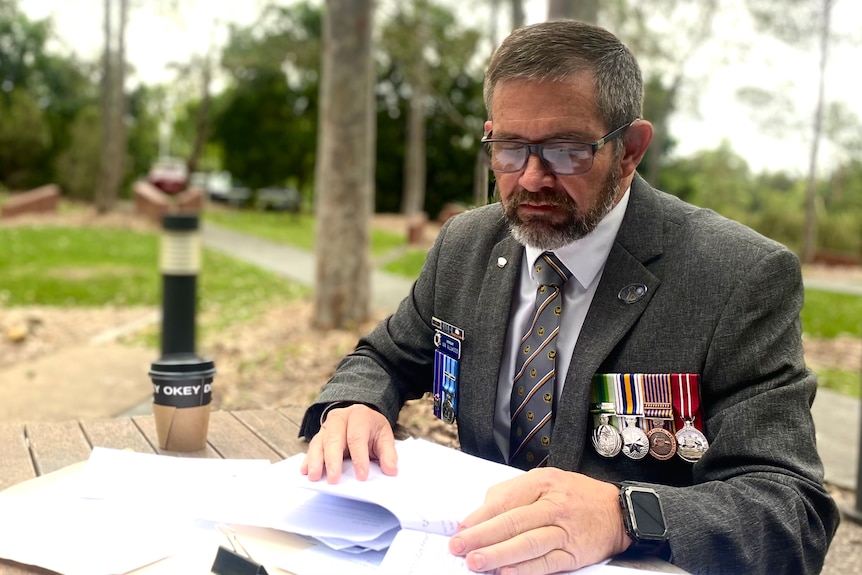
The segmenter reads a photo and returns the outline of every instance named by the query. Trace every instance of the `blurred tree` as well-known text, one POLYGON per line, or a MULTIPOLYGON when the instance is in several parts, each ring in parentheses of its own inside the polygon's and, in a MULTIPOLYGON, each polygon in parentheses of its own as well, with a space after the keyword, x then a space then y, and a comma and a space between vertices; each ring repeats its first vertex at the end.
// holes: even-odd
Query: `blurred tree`
POLYGON ((525 25, 525 13, 523 5, 523 0, 510 0, 511 11, 512 15, 512 29, 516 29, 525 25))
MULTIPOLYGON (((402 213, 409 214, 439 209, 442 204, 435 198, 426 203, 426 187, 441 193, 433 183, 439 174, 456 169, 445 159, 461 153, 454 150, 448 153, 436 147, 452 148, 451 131, 461 134, 481 134, 483 113, 480 109, 465 110, 470 98, 481 98, 480 92, 465 98, 464 88, 470 86, 469 75, 481 76, 481 72, 473 61, 482 37, 478 31, 460 26, 452 12, 438 5, 422 0, 405 10, 402 3, 383 27, 379 56, 381 73, 378 82, 378 98, 383 98, 381 105, 391 110, 394 102, 399 108, 393 115, 401 116, 401 108, 407 107, 404 153, 402 213), (433 117, 435 123, 446 123, 450 133, 441 140, 432 142, 428 122, 433 117), (432 156, 441 159, 428 170, 432 156)), ((464 187, 461 193, 453 189, 458 199, 467 199, 469 187, 464 187)), ((472 167, 465 174, 464 182, 469 186, 472 167)), ((471 147, 474 153, 478 148, 475 135, 471 147)), ((384 149, 392 142, 380 150, 381 156, 390 154, 384 149)), ((378 182, 383 177, 378 169, 378 182)))
POLYGON ((80 110, 71 125, 70 132, 70 141, 73 143, 62 151, 56 160, 57 182, 68 197, 79 200, 92 201, 95 196, 95 191, 98 185, 100 172, 101 122, 99 111, 94 105, 80 110))
POLYGON ((316 258, 314 325, 326 329, 352 327, 367 319, 370 311, 370 276, 369 233, 373 194, 375 158, 373 27, 373 0, 325 0, 318 131, 318 150, 315 170, 316 232, 315 252, 316 258))
POLYGON ((222 55, 222 65, 230 77, 229 87, 213 101, 211 141, 217 143, 223 152, 223 167, 252 187, 283 184, 290 179, 302 190, 312 187, 314 175, 322 18, 320 8, 308 2, 300 2, 287 7, 268 7, 258 22, 246 28, 231 27, 229 41, 222 55))
POLYGON ((71 57, 52 54, 48 49, 49 41, 56 40, 50 20, 30 20, 19 10, 16 1, 0 0, 0 101, 15 107, 35 105, 36 110, 19 110, 22 115, 29 116, 36 122, 31 129, 12 129, 12 123, 0 127, 6 134, 6 150, 0 152, 6 159, 6 165, 0 169, 0 181, 15 187, 31 187, 55 181, 54 160, 63 149, 69 146, 69 127, 79 110, 92 101, 95 94, 90 84, 91 67, 71 57), (13 150, 30 149, 26 157, 16 156, 15 165, 8 164, 13 150), (35 142, 42 142, 34 148, 35 142))
POLYGON ((102 74, 100 116, 102 124, 101 154, 99 183, 97 188, 96 203, 99 213, 105 213, 112 210, 120 193, 120 188, 123 181, 127 141, 125 122, 125 113, 126 109, 125 92, 126 63, 125 58, 125 37, 127 25, 128 0, 119 0, 118 13, 115 23, 112 10, 113 0, 104 0, 104 42, 102 74))
POLYGON ((661 188, 699 206, 712 209, 730 218, 742 221, 749 215, 753 196, 752 179, 749 168, 745 160, 734 152, 729 142, 723 141, 717 149, 700 151, 687 158, 677 160, 670 165, 668 171, 657 183, 661 188))
POLYGON ((817 95, 811 128, 812 137, 810 146, 805 209, 805 228, 802 246, 802 261, 807 263, 812 262, 816 254, 818 233, 817 194, 818 182, 817 177, 819 147, 822 139, 825 108, 824 94, 825 90, 825 75, 829 57, 829 49, 834 40, 831 28, 831 12, 837 0, 787 0, 783 2, 775 2, 771 0, 747 0, 748 6, 756 24, 760 30, 768 32, 789 45, 810 47, 812 43, 816 44, 819 57, 818 70, 817 95))
POLYGON ((26 189, 39 184, 38 169, 41 159, 49 148, 51 139, 50 131, 42 112, 37 103, 29 93, 22 88, 16 88, 0 97, 0 172, 0 180, 11 189, 26 189))
POLYGON ((602 4, 599 21, 607 21, 614 32, 622 39, 638 58, 644 75, 644 116, 654 125, 654 135, 640 168, 647 180, 657 182, 665 159, 673 147, 669 124, 672 116, 678 109, 686 89, 691 100, 697 97, 698 78, 691 76, 687 69, 691 60, 712 36, 712 27, 719 0, 653 0, 649 2, 623 0, 602 4))
POLYGON ((547 20, 550 21, 564 19, 572 19, 594 23, 598 23, 599 5, 599 0, 548 0, 548 11, 547 20))
POLYGON ((133 180, 145 178, 154 158, 159 155, 159 129, 160 121, 164 118, 167 99, 167 86, 155 86, 139 85, 129 94, 127 119, 128 127, 128 147, 126 177, 126 184, 130 184, 133 180))

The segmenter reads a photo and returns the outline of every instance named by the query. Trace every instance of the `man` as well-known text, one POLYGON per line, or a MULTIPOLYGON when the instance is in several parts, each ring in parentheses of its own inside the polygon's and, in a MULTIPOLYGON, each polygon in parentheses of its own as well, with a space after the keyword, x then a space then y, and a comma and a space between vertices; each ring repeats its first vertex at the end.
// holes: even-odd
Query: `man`
POLYGON ((476 571, 541 575, 573 569, 631 550, 657 554, 694 573, 818 573, 839 519, 836 508, 825 490, 810 411, 817 380, 804 366, 799 315, 803 294, 799 261, 786 248, 738 224, 652 189, 635 171, 652 137, 652 127, 641 116, 642 80, 634 57, 611 33, 583 23, 564 21, 528 26, 514 31, 493 55, 485 78, 486 140, 501 202, 456 216, 444 226, 409 297, 344 359, 303 422, 303 434, 311 440, 303 469, 311 480, 339 481, 343 455, 351 456, 359 479, 365 479, 370 459, 377 459, 385 473, 398 473, 392 430, 403 402, 433 390, 435 357, 451 366, 435 386, 446 401, 444 384, 458 385, 445 404, 456 415, 461 448, 468 453, 533 470, 489 490, 485 504, 465 519, 449 547, 476 571), (540 279, 551 269, 555 279, 540 279))

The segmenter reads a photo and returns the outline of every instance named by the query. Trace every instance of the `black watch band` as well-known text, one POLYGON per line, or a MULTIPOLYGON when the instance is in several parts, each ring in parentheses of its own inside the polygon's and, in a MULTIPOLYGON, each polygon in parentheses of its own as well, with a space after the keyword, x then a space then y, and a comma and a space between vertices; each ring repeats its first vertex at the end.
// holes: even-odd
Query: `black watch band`
POLYGON ((619 498, 625 530, 632 542, 627 552, 649 555, 667 555, 667 530, 663 510, 659 496, 653 489, 636 485, 623 483, 620 487, 619 498))

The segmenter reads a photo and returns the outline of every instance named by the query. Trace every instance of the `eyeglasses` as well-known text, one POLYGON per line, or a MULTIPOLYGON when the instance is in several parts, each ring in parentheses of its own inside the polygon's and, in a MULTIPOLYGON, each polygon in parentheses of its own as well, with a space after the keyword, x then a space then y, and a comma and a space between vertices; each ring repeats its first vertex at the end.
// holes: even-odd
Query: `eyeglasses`
POLYGON ((514 173, 522 171, 526 166, 531 154, 536 154, 548 170, 557 175, 577 175, 586 173, 591 169, 596 153, 610 141, 619 136, 638 119, 635 119, 613 130, 594 143, 589 143, 570 141, 559 141, 536 143, 536 144, 514 140, 490 138, 491 133, 480 141, 486 145, 490 170, 501 173, 514 173))

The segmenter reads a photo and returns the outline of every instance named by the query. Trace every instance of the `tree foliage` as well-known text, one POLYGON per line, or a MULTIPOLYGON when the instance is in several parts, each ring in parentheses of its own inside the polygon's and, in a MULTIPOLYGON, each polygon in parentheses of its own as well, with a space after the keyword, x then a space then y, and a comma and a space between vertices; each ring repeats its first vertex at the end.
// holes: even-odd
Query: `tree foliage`
POLYGON ((378 158, 376 207, 378 211, 398 211, 402 203, 402 184, 406 179, 406 133, 412 95, 419 80, 415 63, 418 57, 424 61, 422 82, 424 82, 425 160, 424 188, 428 190, 421 207, 427 212, 436 215, 447 202, 469 202, 472 196, 473 165, 479 145, 485 113, 481 95, 481 66, 475 58, 482 36, 478 30, 460 25, 453 13, 430 1, 413 5, 412 11, 398 9, 383 23, 378 61, 378 158))
POLYGON ((289 7, 271 7, 265 11, 259 23, 246 28, 231 27, 229 42, 222 56, 222 65, 231 78, 231 86, 214 102, 213 138, 223 151, 223 167, 251 186, 282 185, 289 181, 307 190, 313 183, 317 117, 317 95, 319 84, 319 60, 322 22, 320 9, 309 3, 300 3, 289 7))
POLYGON ((91 84, 92 66, 85 64, 70 56, 54 54, 48 50, 48 43, 55 37, 51 20, 29 20, 19 9, 16 2, 5 0, 0 3, 0 119, 0 182, 11 188, 24 188, 33 187, 57 180, 53 167, 57 156, 72 143, 70 139, 70 127, 79 111, 94 101, 95 91, 91 84))
POLYGON ((15 189, 23 189, 36 186, 39 180, 37 174, 41 159, 49 149, 51 135, 45 118, 37 103, 29 93, 22 89, 14 89, 0 100, 0 116, 3 120, 0 124, 0 174, 8 187, 15 189))

